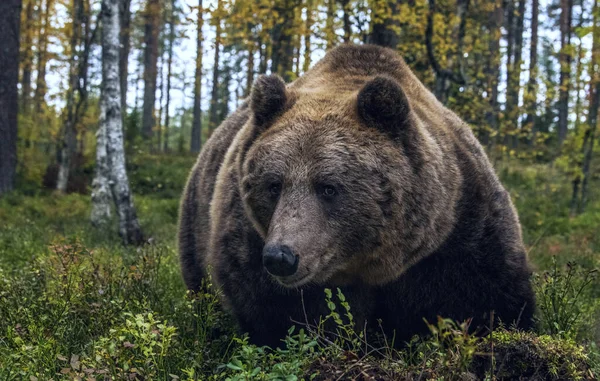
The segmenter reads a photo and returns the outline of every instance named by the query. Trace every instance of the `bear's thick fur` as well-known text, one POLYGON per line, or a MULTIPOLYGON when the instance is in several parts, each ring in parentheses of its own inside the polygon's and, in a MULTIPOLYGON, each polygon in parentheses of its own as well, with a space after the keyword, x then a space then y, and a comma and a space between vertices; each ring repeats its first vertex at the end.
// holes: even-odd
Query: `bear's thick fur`
POLYGON ((190 290, 197 290, 208 270, 213 283, 222 291, 224 302, 256 344, 277 345, 294 321, 312 323, 327 312, 323 289, 339 287, 344 292, 358 323, 376 327, 378 318, 400 341, 428 331, 424 319, 433 322, 438 315, 462 321, 472 318, 471 327, 481 332, 498 321, 523 328, 531 327, 534 304, 529 267, 514 206, 469 127, 456 115, 441 105, 395 52, 380 47, 344 45, 333 50, 301 78, 286 86, 278 76, 261 76, 254 85, 249 101, 223 122, 204 147, 188 181, 181 205, 179 244, 183 276, 190 290))

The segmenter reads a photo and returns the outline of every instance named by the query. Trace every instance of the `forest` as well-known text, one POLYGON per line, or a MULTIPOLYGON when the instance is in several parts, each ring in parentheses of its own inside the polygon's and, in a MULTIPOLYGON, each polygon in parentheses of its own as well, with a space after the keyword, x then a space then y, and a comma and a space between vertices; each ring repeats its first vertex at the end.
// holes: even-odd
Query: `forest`
POLYGON ((600 106, 600 2, 596 0, 0 0, 0 322, 0 380, 491 380, 514 379, 549 380, 593 380, 600 376, 600 160, 598 113, 600 106), (348 43, 381 45, 395 50, 440 102, 460 116, 472 129, 517 208, 529 259, 534 269, 533 281, 537 302, 534 331, 525 332, 499 327, 485 337, 472 336, 464 323, 442 318, 429 324, 431 334, 398 347, 353 329, 351 309, 340 290, 326 290, 324 297, 337 328, 333 340, 318 327, 292 326, 282 348, 258 347, 249 343, 220 304, 218 294, 208 278, 199 293, 186 292, 179 265, 176 242, 180 197, 197 155, 220 123, 246 100, 258 75, 273 73, 292 83, 335 46, 348 43))

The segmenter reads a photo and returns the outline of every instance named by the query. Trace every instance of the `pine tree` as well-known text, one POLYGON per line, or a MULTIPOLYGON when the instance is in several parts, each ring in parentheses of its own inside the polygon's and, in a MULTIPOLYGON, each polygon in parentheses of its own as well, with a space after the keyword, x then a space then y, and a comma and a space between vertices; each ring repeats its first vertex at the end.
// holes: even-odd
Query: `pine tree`
POLYGON ((148 0, 144 14, 145 21, 144 42, 144 91, 142 121, 142 133, 144 138, 149 142, 153 135, 153 130, 156 124, 155 115, 156 88, 157 84, 157 65, 159 53, 159 37, 160 23, 161 5, 160 0, 148 0))
POLYGON ((195 153, 199 153, 202 144, 201 139, 202 124, 201 107, 202 72, 203 40, 203 33, 202 29, 203 25, 203 12, 204 12, 202 0, 199 0, 197 12, 196 58, 195 67, 194 90, 193 118, 191 134, 191 152, 195 153))
POLYGON ((557 104, 558 112, 558 139, 559 151, 567 135, 568 128, 569 98, 572 56, 570 43, 572 27, 572 18, 573 0, 560 0, 560 17, 561 49, 559 57, 560 69, 560 78, 559 99, 557 104))

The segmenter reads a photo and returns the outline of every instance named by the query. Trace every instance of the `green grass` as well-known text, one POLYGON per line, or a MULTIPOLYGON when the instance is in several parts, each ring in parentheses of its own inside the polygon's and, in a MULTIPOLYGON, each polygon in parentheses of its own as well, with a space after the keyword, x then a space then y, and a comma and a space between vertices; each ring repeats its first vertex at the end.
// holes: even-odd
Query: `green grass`
POLYGON ((115 229, 98 231, 89 224, 90 199, 83 195, 58 196, 49 192, 14 193, 0 199, 0 380, 143 379, 171 380, 182 379, 281 380, 371 377, 388 380, 403 378, 455 379, 469 375, 479 378, 512 378, 521 374, 540 379, 592 379, 600 367, 600 356, 597 350, 600 285, 595 272, 600 262, 600 202, 595 197, 585 213, 572 219, 568 212, 570 183, 557 171, 544 166, 503 165, 498 171, 514 199, 523 227, 523 235, 536 271, 534 279, 539 307, 536 333, 518 333, 499 330, 483 340, 467 334, 463 325, 444 320, 432 323, 432 337, 411 342, 405 349, 396 350, 369 338, 364 332, 355 332, 347 322, 351 312, 342 295, 334 291, 323 295, 332 309, 329 317, 339 326, 333 340, 324 336, 320 327, 291 330, 284 349, 272 350, 249 345, 246 338, 237 334, 230 318, 221 310, 216 293, 208 281, 200 295, 187 295, 180 274, 175 242, 179 196, 194 158, 138 156, 129 167, 140 222, 152 243, 141 248, 123 247, 115 229))

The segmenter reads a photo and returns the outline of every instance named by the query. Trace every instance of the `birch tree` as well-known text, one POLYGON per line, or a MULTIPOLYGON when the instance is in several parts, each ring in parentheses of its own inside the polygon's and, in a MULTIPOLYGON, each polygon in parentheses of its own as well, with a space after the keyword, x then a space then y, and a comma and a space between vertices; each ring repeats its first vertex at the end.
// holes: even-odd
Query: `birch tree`
POLYGON ((97 225, 106 221, 110 214, 108 188, 112 195, 119 219, 119 233, 125 244, 140 244, 143 240, 143 235, 137 217, 126 171, 121 110, 121 95, 119 69, 120 30, 119 13, 119 0, 103 0, 102 7, 102 68, 101 121, 100 130, 97 137, 97 168, 93 186, 92 201, 93 199, 92 222, 97 225))

